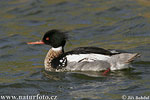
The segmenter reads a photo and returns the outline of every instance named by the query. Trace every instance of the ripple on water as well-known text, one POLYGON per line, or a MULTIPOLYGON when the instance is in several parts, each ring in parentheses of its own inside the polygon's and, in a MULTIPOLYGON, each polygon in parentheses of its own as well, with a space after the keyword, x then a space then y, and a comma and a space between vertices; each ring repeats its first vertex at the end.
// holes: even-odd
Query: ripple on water
POLYGON ((35 20, 22 20, 23 24, 22 23, 19 25, 28 26, 37 26, 45 24, 47 22, 35 20))
POLYGON ((13 56, 14 55, 7 54, 5 55, 0 55, 0 58, 3 59, 7 59, 13 56))
POLYGON ((3 45, 5 46, 1 46, 0 49, 5 49, 12 48, 12 46, 10 45, 3 45))

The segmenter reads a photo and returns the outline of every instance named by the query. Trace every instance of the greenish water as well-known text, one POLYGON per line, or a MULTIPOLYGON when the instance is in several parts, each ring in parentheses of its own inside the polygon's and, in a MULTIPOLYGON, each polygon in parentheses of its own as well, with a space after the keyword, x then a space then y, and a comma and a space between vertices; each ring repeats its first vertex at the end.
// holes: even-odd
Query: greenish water
POLYGON ((22 95, 34 95, 41 94, 39 95, 57 96, 57 100, 99 100, 103 99, 107 100, 116 99, 121 100, 122 95, 133 96, 150 96, 150 26, 150 0, 54 0, 0 0, 0 70, 0 95, 12 95, 17 96, 22 95), (76 47, 83 46, 96 46, 108 49, 117 49, 141 53, 141 58, 133 64, 133 69, 113 72, 106 76, 102 76, 100 72, 73 73, 69 72, 59 73, 49 72, 45 72, 43 62, 46 54, 50 47, 41 45, 28 45, 25 43, 42 39, 43 33, 51 29, 61 29, 69 32, 70 39, 65 48, 66 51, 70 50, 76 47))

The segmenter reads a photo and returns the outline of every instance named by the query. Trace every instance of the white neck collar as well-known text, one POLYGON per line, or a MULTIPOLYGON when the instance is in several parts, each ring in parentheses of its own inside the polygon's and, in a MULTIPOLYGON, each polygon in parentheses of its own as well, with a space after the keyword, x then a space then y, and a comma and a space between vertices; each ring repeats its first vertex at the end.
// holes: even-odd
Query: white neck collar
POLYGON ((56 48, 52 47, 52 50, 57 51, 61 51, 62 50, 62 46, 56 48))

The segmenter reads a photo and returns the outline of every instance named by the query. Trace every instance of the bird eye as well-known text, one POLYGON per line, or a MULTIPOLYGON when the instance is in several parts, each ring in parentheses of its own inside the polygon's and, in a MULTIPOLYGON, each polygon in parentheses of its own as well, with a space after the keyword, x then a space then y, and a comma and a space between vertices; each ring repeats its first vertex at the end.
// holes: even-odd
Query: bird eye
POLYGON ((49 37, 47 37, 46 40, 49 40, 49 37))

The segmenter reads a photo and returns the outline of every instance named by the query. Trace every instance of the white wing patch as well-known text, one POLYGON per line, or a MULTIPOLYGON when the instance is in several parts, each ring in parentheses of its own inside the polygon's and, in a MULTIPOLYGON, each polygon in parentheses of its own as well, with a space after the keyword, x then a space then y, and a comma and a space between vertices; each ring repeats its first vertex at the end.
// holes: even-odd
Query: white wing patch
POLYGON ((92 62, 96 60, 101 60, 105 61, 110 59, 110 56, 98 54, 71 54, 73 55, 68 55, 66 56, 68 61, 71 62, 81 62, 85 61, 92 62))

